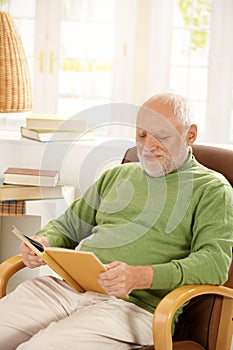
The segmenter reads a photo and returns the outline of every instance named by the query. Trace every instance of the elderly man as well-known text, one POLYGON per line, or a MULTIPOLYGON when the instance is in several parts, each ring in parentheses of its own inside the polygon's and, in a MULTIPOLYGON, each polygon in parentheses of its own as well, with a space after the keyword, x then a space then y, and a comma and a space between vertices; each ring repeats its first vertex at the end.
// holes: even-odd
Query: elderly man
MULTIPOLYGON (((193 157, 191 147, 197 136, 197 126, 191 123, 187 104, 184 98, 172 93, 160 93, 147 100, 140 110, 137 118, 136 141, 140 162, 117 166, 104 172, 96 182, 89 189, 82 198, 76 200, 64 214, 37 233, 36 238, 46 246, 56 246, 74 248, 78 245, 78 249, 94 252, 107 267, 107 271, 99 275, 99 283, 106 291, 108 295, 92 292, 78 293, 63 281, 52 277, 40 277, 23 283, 13 292, 0 301, 0 348, 5 350, 10 349, 82 349, 92 350, 127 349, 153 343, 151 326, 153 311, 163 296, 175 288, 184 284, 196 283, 221 284, 227 279, 227 274, 231 259, 233 215, 233 203, 232 188, 224 177, 200 165, 193 157), (128 298, 121 298, 122 295, 128 295, 128 298)), ((44 263, 25 245, 21 245, 21 250, 25 264, 31 268, 39 266, 44 263)))

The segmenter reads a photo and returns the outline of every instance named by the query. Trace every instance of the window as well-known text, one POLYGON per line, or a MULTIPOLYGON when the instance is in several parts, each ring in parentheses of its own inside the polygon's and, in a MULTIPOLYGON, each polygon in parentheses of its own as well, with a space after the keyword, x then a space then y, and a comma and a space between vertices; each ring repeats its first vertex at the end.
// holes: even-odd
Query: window
POLYGON ((199 1, 201 0, 195 0, 191 2, 186 0, 176 0, 174 8, 172 29, 170 62, 169 77, 169 84, 171 89, 175 90, 189 98, 192 103, 194 112, 194 120, 199 126, 199 135, 204 134, 205 128, 205 122, 208 87, 209 48, 211 11, 211 0, 199 1))
MULTIPOLYGON (((3 0, 4 8, 12 13, 20 32, 24 43, 32 74, 34 99, 34 113, 56 113, 71 116, 88 107, 114 102, 139 105, 156 92, 162 90, 171 89, 183 94, 189 98, 194 108, 194 120, 199 126, 198 141, 214 143, 233 143, 233 42, 232 38, 233 24, 233 0, 214 1, 210 0, 152 0, 148 1, 138 0, 3 0)), ((136 116, 131 116, 130 121, 134 121, 136 116)), ((132 137, 132 131, 127 135, 132 137)))
POLYGON ((69 114, 75 113, 79 109, 87 108, 94 105, 112 101, 116 90, 120 90, 116 86, 119 76, 125 78, 124 72, 130 72, 130 67, 125 68, 126 60, 122 60, 121 56, 129 55, 132 27, 134 32, 134 0, 19 0, 5 0, 0 10, 10 11, 20 32, 29 62, 34 85, 34 110, 39 113, 61 113, 69 114), (116 69, 119 69, 119 61, 123 73, 116 73, 116 69))
POLYGON ((233 2, 229 0, 216 1, 210 0, 168 0, 164 1, 151 1, 151 17, 150 48, 148 53, 150 58, 148 73, 148 89, 145 96, 150 95, 159 90, 172 89, 182 93, 190 99, 194 109, 194 120, 199 126, 198 142, 204 142, 224 144, 233 143, 231 122, 232 116, 233 54, 233 43, 232 39, 233 23, 233 2))
POLYGON ((108 102, 112 100, 113 70, 115 29, 116 31, 115 20, 115 0, 108 0, 70 1, 64 0, 62 3, 62 14, 60 28, 60 50, 59 55, 60 59, 58 77, 58 112, 64 114, 71 114, 89 107, 99 104, 108 102))

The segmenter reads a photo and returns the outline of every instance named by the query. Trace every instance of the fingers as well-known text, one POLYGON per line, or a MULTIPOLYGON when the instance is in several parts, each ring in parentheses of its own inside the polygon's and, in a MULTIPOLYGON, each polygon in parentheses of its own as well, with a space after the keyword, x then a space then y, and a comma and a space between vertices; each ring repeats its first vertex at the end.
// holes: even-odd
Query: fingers
POLYGON ((33 255, 29 254, 25 256, 23 256, 23 261, 26 266, 30 268, 35 268, 40 266, 45 265, 45 264, 41 258, 40 259, 37 255, 33 255))
MULTIPOLYGON (((35 254, 25 243, 22 243, 20 246, 20 250, 22 254, 24 264, 29 267, 32 268, 34 268, 45 264, 42 259, 35 254)), ((36 239, 39 242, 43 245, 47 247, 50 246, 49 242, 45 237, 41 236, 33 236, 32 238, 36 239)))
POLYGON ((125 296, 126 297, 132 290, 132 286, 133 282, 130 276, 132 273, 133 266, 128 265, 122 262, 117 261, 114 261, 114 262, 106 265, 107 269, 107 271, 99 275, 99 283, 106 291, 109 295, 121 296, 125 296))
POLYGON ((23 260, 24 263, 27 267, 32 268, 38 267, 45 264, 42 259, 38 256, 24 243, 23 242, 20 246, 20 250, 22 254, 23 260))
POLYGON ((48 239, 42 236, 32 236, 32 238, 36 240, 42 244, 43 246, 48 247, 50 246, 49 241, 47 240, 48 239))

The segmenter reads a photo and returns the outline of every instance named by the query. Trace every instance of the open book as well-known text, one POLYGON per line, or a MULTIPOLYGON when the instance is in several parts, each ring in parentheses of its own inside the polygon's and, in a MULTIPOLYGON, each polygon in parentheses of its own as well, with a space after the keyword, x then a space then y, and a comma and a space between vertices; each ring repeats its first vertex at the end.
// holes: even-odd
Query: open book
POLYGON ((104 272, 106 269, 97 257, 91 252, 79 251, 63 248, 45 247, 39 242, 23 234, 14 225, 12 231, 12 232, 31 249, 49 266, 69 284, 75 289, 80 292, 89 291, 94 291, 106 294, 106 291, 98 284, 98 276, 100 272, 104 272))

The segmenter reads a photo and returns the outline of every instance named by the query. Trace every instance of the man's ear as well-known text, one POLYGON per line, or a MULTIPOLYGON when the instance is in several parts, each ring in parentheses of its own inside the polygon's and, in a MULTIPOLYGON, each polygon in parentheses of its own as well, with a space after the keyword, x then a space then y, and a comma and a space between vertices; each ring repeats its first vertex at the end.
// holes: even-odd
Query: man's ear
POLYGON ((192 145, 195 141, 197 137, 197 126, 196 124, 192 124, 189 129, 189 130, 187 134, 187 144, 188 146, 192 146, 192 145))

